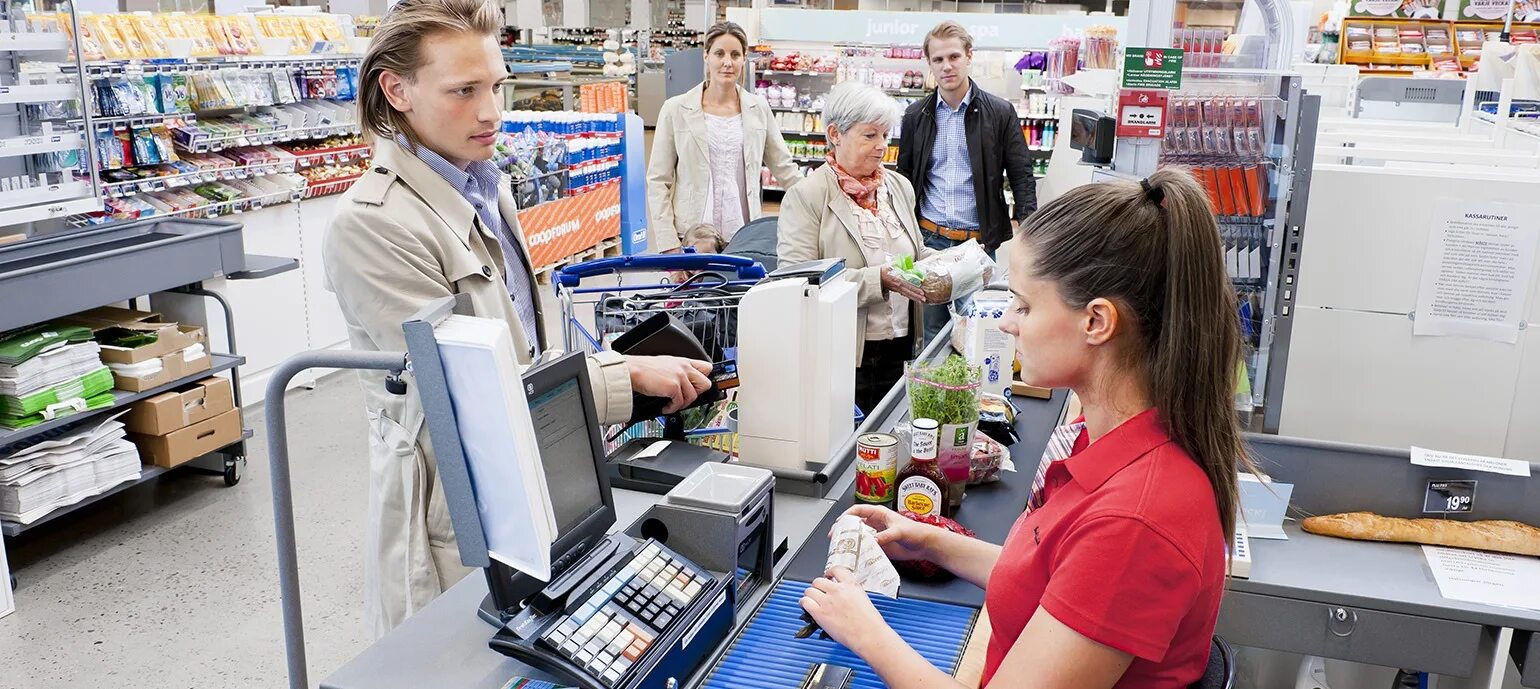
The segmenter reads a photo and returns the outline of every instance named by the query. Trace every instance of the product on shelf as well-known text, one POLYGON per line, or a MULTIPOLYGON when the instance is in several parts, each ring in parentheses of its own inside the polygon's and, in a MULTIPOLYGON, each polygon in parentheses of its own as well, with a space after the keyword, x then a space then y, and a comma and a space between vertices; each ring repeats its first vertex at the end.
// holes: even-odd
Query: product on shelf
POLYGON ((510 173, 516 203, 520 209, 529 209, 539 204, 582 193, 619 178, 623 150, 619 132, 619 120, 612 116, 577 113, 541 113, 516 111, 504 113, 494 163, 510 173))
POLYGON ((1066 77, 1074 74, 1078 71, 1079 53, 1082 42, 1072 37, 1060 37, 1050 41, 1046 73, 1046 82, 1053 93, 1066 94, 1073 92, 1072 88, 1062 80, 1066 77))
POLYGON ((351 104, 325 100, 306 100, 295 103, 255 109, 249 112, 223 116, 199 118, 196 122, 180 121, 173 124, 172 133, 177 145, 186 151, 219 150, 225 148, 263 143, 249 139, 264 139, 271 142, 332 136, 344 130, 356 130, 356 110, 351 104))
POLYGON ((1107 25, 1098 25, 1086 28, 1083 49, 1086 69, 1117 69, 1120 55, 1118 48, 1117 31, 1115 27, 1107 25))

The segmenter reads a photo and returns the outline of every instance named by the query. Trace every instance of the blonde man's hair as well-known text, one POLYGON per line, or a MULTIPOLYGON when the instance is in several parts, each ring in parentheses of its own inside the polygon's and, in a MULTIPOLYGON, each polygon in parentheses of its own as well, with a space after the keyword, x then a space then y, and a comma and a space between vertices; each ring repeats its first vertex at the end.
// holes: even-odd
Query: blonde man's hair
POLYGON ((422 46, 427 37, 446 32, 471 32, 479 35, 494 36, 500 31, 501 21, 497 6, 485 0, 401 0, 385 14, 376 31, 361 65, 358 100, 359 118, 364 134, 371 140, 375 137, 391 138, 400 133, 414 149, 420 143, 402 113, 391 107, 380 85, 380 76, 387 70, 410 82, 417 72, 429 59, 422 46))
POLYGON ((966 53, 971 53, 973 49, 973 37, 961 24, 955 21, 948 20, 938 24, 926 35, 922 46, 925 57, 929 59, 929 44, 933 39, 942 40, 955 38, 960 40, 966 53))

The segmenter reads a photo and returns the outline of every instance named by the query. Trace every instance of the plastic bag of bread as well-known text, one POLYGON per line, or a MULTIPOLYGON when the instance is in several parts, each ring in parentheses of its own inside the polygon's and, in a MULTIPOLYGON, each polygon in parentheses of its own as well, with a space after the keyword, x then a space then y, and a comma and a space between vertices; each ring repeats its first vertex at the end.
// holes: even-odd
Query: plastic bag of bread
MULTIPOLYGON (((924 560, 901 560, 892 562, 896 569, 905 577, 922 580, 943 580, 952 578, 953 574, 932 561, 924 560)), ((952 519, 936 515, 920 515, 904 510, 901 515, 909 519, 941 528, 969 537, 977 537, 974 532, 952 519)))
POLYGON ((992 280, 997 268, 995 263, 975 240, 970 240, 962 244, 939 252, 919 261, 906 256, 898 258, 893 265, 904 278, 922 289, 930 303, 942 303, 966 297, 980 290, 992 280))

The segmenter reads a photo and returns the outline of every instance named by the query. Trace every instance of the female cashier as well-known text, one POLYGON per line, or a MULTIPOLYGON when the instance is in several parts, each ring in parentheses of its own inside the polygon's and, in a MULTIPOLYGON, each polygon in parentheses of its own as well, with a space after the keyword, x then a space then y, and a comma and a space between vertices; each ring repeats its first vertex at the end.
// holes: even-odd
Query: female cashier
MULTIPOLYGON (((1165 168, 1142 182, 1110 182, 1081 186, 1040 209, 1018 233, 1011 255, 1010 286, 1015 300, 1002 330, 1014 336, 1024 379, 1038 386, 1071 388, 1083 403, 1084 419, 1054 431, 1028 508, 1000 547, 913 522, 878 506, 851 509, 873 527, 890 558, 931 560, 985 589, 992 632, 981 683, 995 689, 1185 689, 1202 677, 1225 581, 1226 539, 1236 514, 1238 461, 1244 450, 1231 402, 1240 344, 1234 298, 1226 277, 1216 223, 1204 194, 1188 173, 1165 168)), ((835 570, 809 587, 801 604, 832 637, 866 659, 889 687, 900 689, 960 686, 900 641, 845 570, 835 570)))
MULTIPOLYGON (((402 323, 433 299, 467 294, 474 315, 507 322, 519 363, 528 364, 548 343, 529 259, 506 178, 491 161, 500 120, 500 84, 507 75, 497 38, 501 25, 497 6, 484 0, 400 0, 383 18, 361 66, 360 120, 373 141, 373 167, 345 194, 322 246, 327 286, 336 294, 355 351, 404 351, 402 323)), ((361 375, 370 425, 370 491, 364 566, 366 626, 380 636, 468 572, 460 560, 416 392, 392 396, 382 387, 383 374, 361 375)), ((598 414, 605 423, 628 420, 633 390, 670 399, 677 410, 709 387, 709 364, 670 357, 623 357, 607 351, 588 359, 598 414)))

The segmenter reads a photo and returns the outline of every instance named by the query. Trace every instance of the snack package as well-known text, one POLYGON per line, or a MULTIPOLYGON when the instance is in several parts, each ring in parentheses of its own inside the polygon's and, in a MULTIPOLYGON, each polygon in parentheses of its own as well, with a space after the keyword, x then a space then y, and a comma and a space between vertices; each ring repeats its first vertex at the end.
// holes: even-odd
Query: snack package
MULTIPOLYGON (((167 34, 165 23, 163 19, 147 12, 142 12, 127 16, 127 23, 138 37, 144 48, 148 57, 165 57, 170 55, 163 39, 167 34)), ((123 25, 120 20, 119 26, 121 30, 123 25)))
POLYGON ((240 55, 249 55, 256 53, 256 46, 254 38, 255 30, 250 14, 223 17, 219 23, 226 35, 235 54, 240 55))
POLYGON ((148 52, 144 42, 140 38, 133 24, 129 15, 112 15, 108 16, 116 30, 118 35, 121 36, 129 57, 138 58, 153 57, 148 52))
POLYGON ((1001 469, 1014 471, 1014 466, 1007 457, 1005 447, 986 435, 980 434, 976 436, 970 457, 969 486, 999 481, 1001 469))
POLYGON ((110 16, 104 15, 85 15, 80 18, 83 34, 89 32, 94 35, 101 46, 105 58, 112 59, 127 59, 132 57, 121 36, 110 16))
POLYGON ((205 32, 210 36, 219 55, 231 55, 236 54, 228 36, 225 31, 220 17, 209 16, 201 18, 205 32))
POLYGON ((874 528, 865 524, 860 517, 847 514, 837 518, 831 529, 830 543, 826 564, 826 571, 841 567, 852 573, 863 590, 895 599, 900 586, 899 575, 877 541, 877 534, 874 528))

